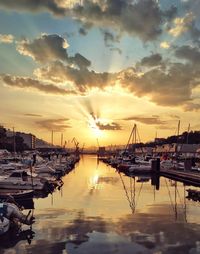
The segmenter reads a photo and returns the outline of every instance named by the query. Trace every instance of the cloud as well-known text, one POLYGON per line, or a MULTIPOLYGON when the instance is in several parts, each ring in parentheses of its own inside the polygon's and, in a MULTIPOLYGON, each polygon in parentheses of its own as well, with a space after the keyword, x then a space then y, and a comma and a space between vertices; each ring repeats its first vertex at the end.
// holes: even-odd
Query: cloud
POLYGON ((99 0, 95 1, 89 1, 85 0, 82 5, 77 5, 73 8, 71 10, 72 15, 74 16, 82 22, 84 22, 86 16, 87 17, 87 21, 96 26, 103 27, 114 27, 121 31, 136 35, 141 39, 145 41, 150 40, 154 40, 157 36, 161 34, 160 26, 162 22, 163 15, 156 1, 152 0, 143 0, 132 2, 133 1, 113 0, 107 0, 103 1, 99 0))
POLYGON ((180 119, 180 116, 171 114, 169 114, 169 117, 173 119, 180 119))
POLYGON ((27 113, 28 114, 24 114, 24 116, 33 117, 41 117, 43 116, 39 114, 27 113))
POLYGON ((121 130, 121 126, 117 123, 114 122, 110 123, 102 123, 98 121, 97 120, 96 125, 101 130, 121 130))
POLYGON ((36 0, 38 1, 32 0, 23 0, 17 1, 9 0, 3 1, 5 0, 1 0, 0 3, 0 7, 1 9, 5 9, 19 11, 41 12, 45 12, 47 11, 57 16, 64 16, 66 12, 66 7, 64 6, 63 5, 65 1, 59 0, 36 0))
POLYGON ((79 30, 79 34, 85 36, 87 35, 87 30, 83 27, 82 26, 79 30))
POLYGON ((93 64, 86 58, 77 52, 74 56, 69 56, 66 51, 66 41, 61 37, 57 35, 49 35, 43 34, 39 37, 32 41, 26 41, 20 42, 22 53, 30 56, 44 65, 34 71, 34 78, 3 75, 0 77, 5 85, 22 88, 29 88, 38 90, 47 93, 62 95, 74 94, 85 95, 93 88, 103 90, 109 87, 117 85, 121 86, 125 91, 133 94, 138 97, 147 96, 153 102, 159 105, 166 106, 176 106, 185 105, 189 103, 193 103, 192 93, 193 89, 199 85, 200 76, 199 67, 200 52, 198 48, 189 46, 174 47, 174 51, 176 58, 188 60, 182 63, 176 62, 171 62, 165 59, 158 53, 142 58, 136 65, 115 73, 99 72, 89 69, 93 64), (139 66, 140 70, 136 67, 139 66))
POLYGON ((173 17, 177 14, 178 10, 176 6, 172 5, 169 9, 164 12, 163 13, 164 16, 169 20, 171 20, 173 18, 175 18, 173 17))
POLYGON ((24 0, 16 1, 9 0, 5 1, 0 1, 0 8, 18 11, 43 12, 49 12, 54 15, 59 16, 69 16, 79 21, 84 25, 97 26, 101 28, 110 27, 117 29, 119 31, 138 36, 143 41, 155 40, 162 32, 161 26, 165 20, 168 20, 172 18, 176 12, 176 8, 173 6, 168 9, 170 10, 162 11, 160 8, 158 1, 152 0, 128 1, 120 0, 94 0, 96 1, 83 0, 80 5, 80 1, 50 0, 24 0))
POLYGON ((194 16, 192 12, 189 12, 191 13, 187 13, 184 17, 179 17, 174 19, 173 23, 173 27, 169 29, 168 33, 172 35, 172 36, 177 37, 186 32, 191 26, 195 17, 194 16))
POLYGON ((31 57, 32 58, 36 61, 42 63, 46 63, 50 61, 58 60, 62 60, 64 61, 68 60, 68 56, 66 50, 67 47, 69 46, 66 40, 60 36, 55 34, 56 35, 52 35, 42 34, 41 37, 37 38, 32 41, 27 40, 23 40, 20 42, 18 42, 17 49, 18 50, 20 54, 31 57))
POLYGON ((160 47, 166 49, 170 48, 170 43, 166 41, 164 41, 160 43, 160 47))
POLYGON ((163 63, 162 61, 162 57, 161 55, 157 53, 158 54, 153 54, 150 56, 145 57, 140 61, 140 65, 150 67, 154 66, 158 66, 162 64, 163 63))
POLYGON ((53 35, 42 34, 39 38, 34 39, 33 41, 25 40, 18 42, 17 49, 18 50, 20 54, 31 57, 32 58, 36 61, 43 64, 59 60, 65 62, 70 66, 81 69, 84 69, 88 68, 91 64, 91 62, 83 56, 81 54, 77 53, 73 56, 68 56, 66 49, 69 45, 67 41, 63 38, 60 36, 55 34, 53 35))
MULTIPOLYGON (((138 97, 146 96, 153 102, 159 105, 166 106, 178 106, 187 104, 193 102, 192 95, 192 90, 199 85, 199 81, 200 75, 199 68, 196 68, 192 63, 167 63, 166 68, 160 68, 160 66, 153 66, 154 68, 147 69, 145 72, 139 72, 134 68, 128 68, 117 73, 99 73, 82 67, 78 69, 71 66, 65 65, 63 62, 57 61, 35 70, 34 74, 37 78, 18 77, 7 75, 2 76, 3 83, 7 85, 22 88, 27 88, 36 89, 43 92, 48 93, 62 95, 74 94, 85 95, 93 88, 97 88, 101 90, 105 90, 108 87, 119 85, 126 91, 133 94, 138 97), (66 85, 71 88, 65 89, 66 85)), ((146 61, 149 65, 152 59, 150 58, 146 61)), ((151 62, 155 65, 154 61, 151 62)))
POLYGON ((127 89, 139 97, 144 96, 148 96, 151 100, 159 105, 168 106, 172 106, 183 105, 191 100, 192 90, 195 87, 199 84, 198 80, 200 77, 200 73, 195 69, 193 65, 189 64, 179 63, 169 63, 166 69, 154 68, 147 71, 139 75, 134 68, 129 68, 121 72, 119 76, 119 80, 123 87, 127 89))
POLYGON ((75 92, 70 90, 65 89, 51 84, 42 83, 41 81, 34 79, 26 77, 18 77, 7 75, 4 75, 0 76, 1 79, 4 84, 10 87, 27 88, 38 90, 45 93, 62 95, 75 94, 75 92))
POLYGON ((192 12, 196 17, 200 16, 200 2, 195 0, 188 0, 183 3, 182 4, 184 8, 187 12, 192 12))
POLYGON ((110 47, 110 51, 116 52, 120 54, 121 55, 122 54, 122 50, 121 49, 116 47, 112 47, 111 49, 110 47))
POLYGON ((69 119, 67 118, 60 118, 58 119, 47 119, 39 121, 36 122, 36 124, 42 128, 50 131, 52 130, 58 132, 63 131, 67 128, 71 128, 72 127, 68 124, 66 124, 66 120, 68 123, 69 119))
POLYGON ((190 62, 195 65, 199 65, 200 63, 200 52, 199 48, 190 46, 188 45, 182 45, 184 46, 176 47, 175 50, 175 54, 177 58, 188 60, 190 62))
POLYGON ((77 53, 76 52, 75 56, 70 58, 69 61, 70 61, 75 64, 81 69, 85 69, 88 68, 91 64, 91 62, 83 56, 81 54, 77 53))
POLYGON ((50 65, 40 68, 37 69, 34 74, 40 79, 43 80, 57 82, 69 81, 70 82, 74 85, 75 89, 82 93, 86 92, 90 89, 94 87, 102 89, 104 89, 106 86, 111 85, 115 82, 116 78, 116 74, 102 73, 97 73, 94 71, 90 71, 86 68, 77 69, 66 65, 61 62, 56 61, 58 62, 51 63, 50 65))
POLYGON ((162 125, 166 124, 166 121, 161 120, 159 116, 153 116, 149 117, 143 116, 139 116, 135 115, 137 116, 132 116, 125 118, 121 119, 127 121, 135 121, 143 123, 149 125, 162 125))
POLYGON ((200 103, 195 103, 189 102, 191 103, 186 103, 188 104, 184 105, 184 110, 187 111, 199 111, 200 109, 200 103))
POLYGON ((14 39, 14 36, 10 34, 0 34, 0 43, 4 43, 8 44, 13 43, 14 39))
POLYGON ((113 45, 113 43, 119 43, 120 36, 119 35, 115 35, 115 34, 107 30, 103 29, 101 29, 102 34, 103 32, 105 46, 109 47, 113 45))

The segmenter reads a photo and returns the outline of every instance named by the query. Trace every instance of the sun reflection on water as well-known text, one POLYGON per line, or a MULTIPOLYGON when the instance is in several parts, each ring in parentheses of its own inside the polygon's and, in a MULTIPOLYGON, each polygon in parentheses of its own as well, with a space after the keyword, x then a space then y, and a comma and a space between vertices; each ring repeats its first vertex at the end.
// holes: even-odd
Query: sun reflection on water
POLYGON ((97 172, 96 174, 90 177, 89 182, 89 189, 93 190, 96 189, 94 190, 100 189, 99 179, 99 175, 97 172))

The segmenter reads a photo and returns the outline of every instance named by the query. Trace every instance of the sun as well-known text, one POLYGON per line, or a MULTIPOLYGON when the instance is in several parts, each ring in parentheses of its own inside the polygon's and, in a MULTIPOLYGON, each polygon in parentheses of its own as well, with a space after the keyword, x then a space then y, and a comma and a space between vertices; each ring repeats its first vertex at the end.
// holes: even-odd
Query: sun
POLYGON ((93 134, 96 138, 99 138, 103 136, 103 132, 98 126, 96 123, 95 119, 91 118, 93 119, 90 119, 89 124, 90 129, 93 134))
POLYGON ((98 128, 100 127, 97 126, 92 128, 91 129, 96 138, 102 137, 103 133, 103 131, 98 128))

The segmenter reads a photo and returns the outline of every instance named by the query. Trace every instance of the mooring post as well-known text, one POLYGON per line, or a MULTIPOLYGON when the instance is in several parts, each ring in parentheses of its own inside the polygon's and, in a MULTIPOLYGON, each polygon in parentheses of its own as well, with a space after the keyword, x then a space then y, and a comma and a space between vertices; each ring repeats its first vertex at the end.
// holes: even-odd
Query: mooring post
POLYGON ((159 173, 160 171, 160 158, 158 158, 156 159, 151 161, 151 168, 154 173, 159 173))
POLYGON ((192 159, 188 158, 186 158, 184 162, 184 170, 187 171, 191 171, 192 165, 192 159))

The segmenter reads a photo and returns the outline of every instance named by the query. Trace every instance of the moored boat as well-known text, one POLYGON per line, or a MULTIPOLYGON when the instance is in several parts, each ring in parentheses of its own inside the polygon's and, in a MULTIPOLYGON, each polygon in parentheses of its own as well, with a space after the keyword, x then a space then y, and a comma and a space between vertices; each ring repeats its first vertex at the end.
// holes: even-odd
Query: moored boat
POLYGON ((33 197, 34 191, 32 190, 17 190, 9 189, 11 190, 7 189, 0 189, 0 199, 5 199, 10 197, 11 195, 15 200, 18 199, 32 199, 33 197))

